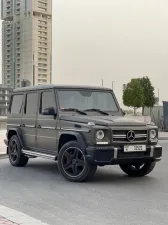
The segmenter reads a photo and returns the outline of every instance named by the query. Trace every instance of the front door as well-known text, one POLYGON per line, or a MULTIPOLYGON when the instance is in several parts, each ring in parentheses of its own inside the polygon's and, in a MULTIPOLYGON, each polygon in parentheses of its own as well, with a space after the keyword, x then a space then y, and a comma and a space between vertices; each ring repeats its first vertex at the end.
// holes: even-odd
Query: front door
POLYGON ((37 124, 37 151, 39 151, 46 154, 50 154, 55 155, 55 154, 57 150, 57 123, 58 121, 56 116, 46 115, 42 115, 43 110, 53 107, 55 110, 56 113, 56 101, 54 91, 53 89, 48 89, 50 90, 45 90, 40 92, 40 97, 38 113, 37 124))

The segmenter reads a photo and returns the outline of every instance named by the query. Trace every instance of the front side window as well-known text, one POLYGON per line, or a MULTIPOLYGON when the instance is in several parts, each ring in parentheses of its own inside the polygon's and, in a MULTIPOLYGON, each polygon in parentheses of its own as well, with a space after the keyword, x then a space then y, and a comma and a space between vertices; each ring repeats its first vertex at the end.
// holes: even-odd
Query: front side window
POLYGON ((36 114, 37 110, 38 101, 38 97, 37 93, 29 93, 28 95, 27 93, 26 100, 25 114, 36 114))
POLYGON ((13 95, 12 99, 11 110, 10 109, 11 114, 20 114, 21 112, 22 105, 23 99, 23 95, 13 95))
POLYGON ((41 104, 40 113, 41 113, 46 109, 53 107, 55 110, 55 104, 54 93, 51 91, 45 91, 47 92, 43 92, 41 95, 41 104))
POLYGON ((92 108, 97 109, 105 111, 109 111, 116 112, 118 111, 118 108, 113 95, 111 92, 100 91, 84 90, 62 90, 58 91, 60 109, 74 108, 77 109, 81 110, 94 109, 92 108))

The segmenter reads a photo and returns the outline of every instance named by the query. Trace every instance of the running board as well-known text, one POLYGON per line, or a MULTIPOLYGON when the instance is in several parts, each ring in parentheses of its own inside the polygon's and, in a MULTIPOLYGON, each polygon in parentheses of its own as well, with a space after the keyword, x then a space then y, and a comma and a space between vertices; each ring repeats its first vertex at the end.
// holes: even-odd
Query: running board
POLYGON ((55 160, 56 157, 55 156, 42 153, 40 153, 33 151, 26 150, 22 149, 22 151, 25 155, 30 156, 39 157, 52 160, 55 160))

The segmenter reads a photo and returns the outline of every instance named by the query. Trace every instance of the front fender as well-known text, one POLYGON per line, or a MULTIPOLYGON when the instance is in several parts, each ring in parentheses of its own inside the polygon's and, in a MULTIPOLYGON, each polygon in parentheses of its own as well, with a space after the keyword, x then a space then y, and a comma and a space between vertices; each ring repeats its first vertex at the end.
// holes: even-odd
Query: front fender
POLYGON ((23 147, 23 143, 21 139, 21 129, 19 128, 12 128, 8 130, 7 133, 7 135, 8 143, 11 136, 12 135, 17 135, 18 138, 20 142, 22 149, 23 147))
POLYGON ((79 144, 80 142, 81 147, 82 148, 80 149, 85 151, 87 146, 84 136, 80 133, 73 131, 62 131, 64 132, 60 132, 58 138, 58 145, 59 147, 59 142, 62 135, 69 135, 74 136, 77 140, 79 144))

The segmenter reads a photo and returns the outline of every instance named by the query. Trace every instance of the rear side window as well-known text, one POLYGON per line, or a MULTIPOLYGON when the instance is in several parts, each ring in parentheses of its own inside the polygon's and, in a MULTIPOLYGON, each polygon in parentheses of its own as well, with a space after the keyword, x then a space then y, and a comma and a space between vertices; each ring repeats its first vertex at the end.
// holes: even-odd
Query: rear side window
POLYGON ((37 93, 30 93, 26 95, 26 103, 25 110, 25 114, 35 114, 37 113, 38 97, 37 93))
POLYGON ((12 101, 10 113, 13 114, 20 114, 21 112, 22 105, 23 101, 23 95, 13 95, 12 97, 12 101))

